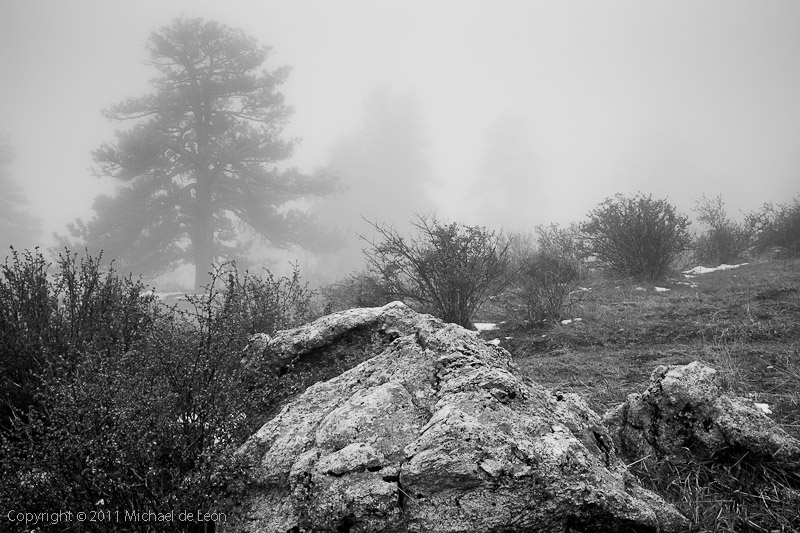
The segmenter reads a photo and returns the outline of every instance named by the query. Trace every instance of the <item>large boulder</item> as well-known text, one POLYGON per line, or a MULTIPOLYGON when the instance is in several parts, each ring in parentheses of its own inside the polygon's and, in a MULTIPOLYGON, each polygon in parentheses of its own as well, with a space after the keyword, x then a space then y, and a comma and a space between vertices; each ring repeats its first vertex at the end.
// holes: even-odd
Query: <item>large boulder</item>
POLYGON ((577 396, 552 393, 519 373, 507 351, 485 342, 474 332, 414 312, 399 302, 381 308, 353 310, 331 315, 300 329, 284 332, 267 342, 266 348, 276 360, 298 360, 343 344, 348 349, 363 349, 351 341, 354 330, 363 339, 384 339, 373 343, 374 356, 335 378, 315 384, 293 400, 246 442, 239 453, 249 466, 238 508, 228 514, 224 532, 383 531, 390 532, 683 531, 688 522, 660 497, 638 486, 616 455, 610 437, 598 416, 577 396))
POLYGON ((618 452, 630 462, 649 455, 656 458, 688 452, 698 456, 737 460, 745 454, 752 459, 797 462, 800 458, 800 443, 781 428, 760 408, 750 399, 728 395, 719 387, 716 370, 697 361, 687 365, 659 366, 653 371, 648 388, 642 393, 629 394, 624 403, 608 411, 603 419, 611 434, 618 452))

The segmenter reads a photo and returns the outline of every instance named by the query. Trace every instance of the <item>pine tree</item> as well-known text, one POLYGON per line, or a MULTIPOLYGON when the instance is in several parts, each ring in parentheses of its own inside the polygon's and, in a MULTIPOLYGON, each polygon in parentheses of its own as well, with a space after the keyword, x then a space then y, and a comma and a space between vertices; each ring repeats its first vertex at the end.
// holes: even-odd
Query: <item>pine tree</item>
POLYGON ((278 248, 297 245, 310 250, 330 250, 338 242, 304 210, 292 207, 290 203, 314 196, 325 196, 337 190, 336 179, 327 171, 310 177, 294 168, 282 168, 279 164, 291 158, 295 141, 280 137, 292 111, 277 88, 285 81, 290 69, 282 67, 270 72, 261 67, 271 51, 239 30, 198 18, 179 18, 151 36, 147 49, 158 76, 152 81, 153 91, 143 97, 126 99, 105 111, 109 119, 134 123, 131 128, 117 133, 114 144, 105 144, 93 152, 97 175, 114 177, 122 183, 115 196, 99 196, 94 203, 95 218, 87 222, 78 220, 68 228, 93 254, 103 248, 105 258, 122 258, 125 268, 147 275, 159 275, 187 262, 195 265, 195 290, 207 284, 213 262, 242 257, 241 245, 236 242, 237 222, 257 232, 278 248))

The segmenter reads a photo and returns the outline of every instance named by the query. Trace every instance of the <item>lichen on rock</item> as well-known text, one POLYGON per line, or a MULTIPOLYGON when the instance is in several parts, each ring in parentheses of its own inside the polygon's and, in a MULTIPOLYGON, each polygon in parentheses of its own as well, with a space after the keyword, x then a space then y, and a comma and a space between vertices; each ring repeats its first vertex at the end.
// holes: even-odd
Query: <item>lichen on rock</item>
POLYGON ((222 531, 251 532, 330 531, 446 532, 521 531, 682 531, 687 520, 659 497, 635 484, 616 454, 599 417, 574 395, 554 394, 520 374, 507 351, 483 341, 475 333, 412 311, 402 304, 396 303, 380 308, 333 314, 300 330, 278 333, 268 347, 281 358, 328 349, 350 329, 379 328, 396 332, 391 342, 374 344, 374 356, 332 379, 314 384, 288 404, 247 441, 239 453, 250 466, 241 505, 229 517, 222 531))

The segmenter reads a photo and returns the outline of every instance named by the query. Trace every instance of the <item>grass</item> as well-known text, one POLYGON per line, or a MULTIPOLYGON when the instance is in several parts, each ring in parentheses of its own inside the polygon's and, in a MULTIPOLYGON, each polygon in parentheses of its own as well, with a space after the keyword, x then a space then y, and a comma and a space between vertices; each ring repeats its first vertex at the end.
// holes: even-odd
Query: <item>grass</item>
MULTIPOLYGON (((623 401, 628 394, 645 390, 652 369, 661 364, 686 364, 697 359, 717 369, 724 389, 769 405, 774 420, 796 437, 800 438, 800 259, 754 262, 736 269, 705 274, 689 279, 678 277, 654 285, 606 279, 596 275, 582 283, 592 291, 584 292, 582 301, 572 306, 573 317, 582 319, 568 324, 557 323, 526 330, 504 330, 485 333, 499 338, 523 370, 549 389, 580 393, 598 413, 623 401)), ((667 461, 641 460, 632 469, 643 485, 661 493, 693 521, 693 531, 800 531, 800 466, 759 462, 743 458, 722 463, 711 458, 682 457, 667 461)))

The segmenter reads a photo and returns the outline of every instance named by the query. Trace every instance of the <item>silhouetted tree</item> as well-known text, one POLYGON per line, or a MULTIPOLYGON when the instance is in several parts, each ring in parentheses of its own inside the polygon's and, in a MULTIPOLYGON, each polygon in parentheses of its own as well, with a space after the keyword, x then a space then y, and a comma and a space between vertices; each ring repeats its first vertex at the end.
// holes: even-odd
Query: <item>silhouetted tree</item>
POLYGON ((35 246, 37 237, 41 234, 41 221, 26 210, 29 201, 20 185, 12 180, 9 167, 14 159, 14 151, 12 146, 0 137, 0 246, 4 256, 12 245, 20 249, 35 246))
POLYGON ((336 189, 335 180, 328 171, 310 177, 293 168, 280 168, 277 164, 291 158, 295 141, 280 138, 291 112, 277 88, 286 78, 290 70, 285 66, 270 72, 261 67, 270 51, 239 30, 198 18, 179 18, 152 35, 147 46, 151 64, 159 74, 152 82, 153 92, 138 98, 129 98, 109 108, 105 114, 113 120, 134 122, 130 129, 116 133, 116 143, 103 145, 92 153, 99 176, 112 176, 123 183, 115 196, 99 196, 95 203, 96 217, 89 222, 77 221, 68 230, 93 252, 103 248, 105 258, 123 257, 129 269, 145 274, 165 273, 184 261, 195 264, 195 289, 207 284, 214 259, 241 259, 242 245, 236 243, 237 221, 256 231, 277 247, 297 245, 311 250, 335 249, 336 239, 318 225, 309 213, 291 202, 331 193, 336 189))

